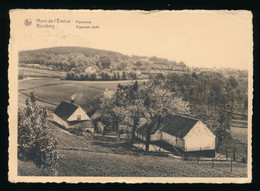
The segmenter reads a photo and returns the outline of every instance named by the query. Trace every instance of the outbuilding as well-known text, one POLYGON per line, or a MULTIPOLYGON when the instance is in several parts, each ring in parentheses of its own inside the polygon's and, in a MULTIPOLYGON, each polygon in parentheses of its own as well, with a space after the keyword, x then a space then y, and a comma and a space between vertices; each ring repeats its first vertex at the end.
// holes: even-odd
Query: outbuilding
POLYGON ((94 128, 93 124, 91 120, 84 110, 78 105, 74 103, 73 99, 71 102, 66 101, 62 101, 58 107, 54 110, 53 119, 53 121, 57 123, 66 129, 75 128, 80 128, 85 131, 88 131, 92 133, 94 132, 94 128))
MULTIPOLYGON (((159 127, 153 127, 151 133, 150 141, 159 143, 159 145, 164 145, 162 143, 166 143, 166 145, 176 148, 185 155, 198 155, 214 157, 215 155, 215 141, 216 137, 212 131, 203 123, 200 120, 188 117, 181 116, 175 115, 169 115, 160 123, 159 127)), ((142 139, 140 140, 146 141, 146 130, 148 124, 144 124, 144 125, 137 129, 136 134, 137 138, 142 139)))

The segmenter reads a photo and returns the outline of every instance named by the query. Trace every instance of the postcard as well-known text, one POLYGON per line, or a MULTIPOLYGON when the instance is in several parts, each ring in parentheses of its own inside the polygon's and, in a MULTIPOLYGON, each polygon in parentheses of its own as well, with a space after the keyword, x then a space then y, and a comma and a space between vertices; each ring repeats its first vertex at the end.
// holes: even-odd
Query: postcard
POLYGON ((229 11, 225 10, 203 10, 153 11, 133 10, 52 10, 16 9, 10 11, 9 80, 9 175, 9 182, 103 183, 249 183, 252 179, 252 148, 251 143, 252 131, 253 65, 253 35, 252 12, 244 10, 229 11))

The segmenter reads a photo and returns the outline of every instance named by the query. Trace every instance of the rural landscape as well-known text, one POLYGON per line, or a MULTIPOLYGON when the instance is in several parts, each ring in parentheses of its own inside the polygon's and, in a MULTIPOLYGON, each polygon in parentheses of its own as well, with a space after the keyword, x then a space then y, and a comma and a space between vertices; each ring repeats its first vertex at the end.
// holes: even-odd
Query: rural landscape
POLYGON ((100 176, 123 177, 248 177, 248 71, 229 68, 217 68, 189 67, 183 62, 171 61, 165 58, 140 56, 135 55, 129 56, 116 52, 82 47, 67 47, 66 46, 23 51, 19 51, 18 102, 18 176, 100 176))

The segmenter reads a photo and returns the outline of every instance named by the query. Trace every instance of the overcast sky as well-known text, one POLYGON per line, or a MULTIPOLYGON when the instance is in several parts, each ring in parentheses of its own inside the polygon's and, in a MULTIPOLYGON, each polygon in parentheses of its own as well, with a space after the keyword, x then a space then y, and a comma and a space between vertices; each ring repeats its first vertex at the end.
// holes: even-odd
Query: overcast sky
POLYGON ((13 36, 16 40, 17 50, 23 50, 34 49, 57 46, 79 46, 116 51, 128 55, 153 56, 168 58, 170 60, 182 61, 189 66, 208 67, 229 67, 243 69, 247 69, 249 65, 252 65, 252 17, 249 11, 166 11, 144 12, 140 11, 116 12, 102 11, 94 12, 88 11, 72 12, 62 11, 58 13, 54 11, 39 13, 33 11, 24 13, 20 12, 17 13, 18 17, 15 21, 16 27, 13 31, 13 36), (51 19, 57 18, 70 20, 70 24, 55 24, 55 29, 36 28, 36 19, 51 19), (76 20, 85 21, 91 21, 91 26, 98 25, 100 29, 76 29, 76 20), (24 25, 24 19, 29 18, 33 21, 30 27, 24 25))

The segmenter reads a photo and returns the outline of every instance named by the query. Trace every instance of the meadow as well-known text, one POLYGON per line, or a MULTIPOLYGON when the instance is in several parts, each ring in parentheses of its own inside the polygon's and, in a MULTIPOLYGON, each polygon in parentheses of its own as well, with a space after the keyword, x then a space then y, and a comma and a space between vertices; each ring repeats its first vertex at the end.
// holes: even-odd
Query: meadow
POLYGON ((66 72, 59 71, 55 71, 43 69, 35 68, 23 67, 19 67, 19 74, 22 75, 26 78, 64 78, 66 76, 66 72))
POLYGON ((56 106, 63 100, 70 100, 71 95, 76 95, 75 99, 75 103, 79 105, 84 105, 88 99, 90 99, 98 95, 107 89, 112 90, 116 89, 118 83, 125 84, 134 83, 130 80, 122 81, 77 81, 61 80, 53 78, 44 78, 40 79, 19 80, 18 88, 20 95, 22 94, 23 96, 19 96, 19 103, 21 107, 25 101, 24 96, 30 96, 30 92, 35 92, 36 95, 40 104, 50 107, 52 105, 56 106))
POLYGON ((248 128, 241 128, 235 127, 231 127, 230 129, 231 137, 234 139, 238 140, 243 143, 247 143, 248 139, 248 128))
POLYGON ((245 165, 237 166, 239 165, 235 164, 234 171, 230 172, 229 164, 225 163, 216 164, 215 163, 216 167, 212 168, 210 163, 199 163, 174 159, 169 157, 165 157, 144 155, 140 156, 130 155, 124 155, 109 153, 90 152, 84 151, 86 152, 74 151, 62 151, 64 158, 60 162, 60 167, 58 170, 61 176, 128 176, 133 177, 137 176, 144 177, 224 177, 246 177, 246 169, 245 165))

